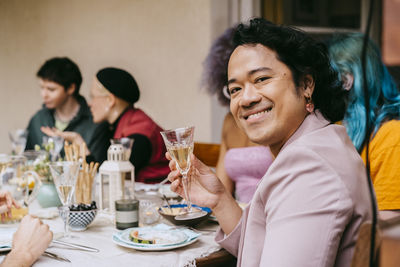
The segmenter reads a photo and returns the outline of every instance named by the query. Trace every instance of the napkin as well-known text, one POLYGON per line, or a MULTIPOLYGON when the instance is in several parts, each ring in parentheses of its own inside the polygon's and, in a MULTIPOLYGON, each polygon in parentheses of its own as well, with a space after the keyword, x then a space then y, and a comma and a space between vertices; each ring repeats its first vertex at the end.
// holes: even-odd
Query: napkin
POLYGON ((8 227, 0 227, 0 251, 1 251, 8 248, 8 249, 11 247, 12 243, 13 234, 17 231, 17 227, 15 226, 12 226, 8 227))

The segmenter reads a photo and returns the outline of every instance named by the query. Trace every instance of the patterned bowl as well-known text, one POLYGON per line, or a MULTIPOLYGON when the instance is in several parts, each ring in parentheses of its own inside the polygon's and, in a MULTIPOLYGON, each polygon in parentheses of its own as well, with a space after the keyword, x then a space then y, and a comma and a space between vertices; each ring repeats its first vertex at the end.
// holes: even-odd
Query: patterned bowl
MULTIPOLYGON (((94 210, 78 211, 70 211, 69 216, 69 223, 68 221, 69 226, 72 231, 82 231, 86 230, 88 226, 94 219, 97 213, 97 209, 92 209, 94 210)), ((65 220, 64 216, 61 216, 61 213, 60 211, 60 215, 64 221, 65 220)))

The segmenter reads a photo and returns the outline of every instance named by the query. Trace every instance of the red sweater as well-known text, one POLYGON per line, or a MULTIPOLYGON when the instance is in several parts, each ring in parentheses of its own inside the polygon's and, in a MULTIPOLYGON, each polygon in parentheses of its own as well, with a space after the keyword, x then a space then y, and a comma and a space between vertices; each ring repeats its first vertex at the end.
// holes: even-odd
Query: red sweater
POLYGON ((167 176, 170 171, 168 165, 168 161, 165 157, 166 150, 160 131, 164 130, 159 126, 146 114, 140 109, 133 108, 127 110, 120 119, 114 133, 114 138, 118 138, 127 137, 134 134, 140 134, 145 136, 150 140, 152 147, 151 157, 148 165, 142 168, 136 176, 134 181, 148 183, 156 183, 161 181, 167 176))

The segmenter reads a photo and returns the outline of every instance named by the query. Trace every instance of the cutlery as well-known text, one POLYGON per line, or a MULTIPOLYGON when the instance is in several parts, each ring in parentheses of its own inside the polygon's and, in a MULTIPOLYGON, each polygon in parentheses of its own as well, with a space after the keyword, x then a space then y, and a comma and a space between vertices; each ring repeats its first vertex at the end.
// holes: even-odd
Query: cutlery
POLYGON ((166 178, 158 184, 158 187, 160 187, 164 184, 169 181, 168 177, 166 178))
POLYGON ((166 202, 169 209, 171 213, 172 215, 173 213, 172 209, 169 203, 167 198, 166 198, 165 194, 163 194, 163 198, 166 202))
MULTIPOLYGON (((72 262, 69 259, 62 257, 54 253, 46 251, 44 251, 43 256, 46 256, 53 259, 61 261, 72 262)), ((1 254, 8 254, 11 250, 12 248, 9 246, 3 246, 0 248, 1 250, 1 254)))
POLYGON ((69 259, 62 257, 56 254, 51 252, 45 251, 43 254, 43 255, 56 260, 62 261, 71 262, 69 259))
POLYGON ((94 252, 99 252, 99 249, 86 246, 78 244, 72 243, 67 242, 59 240, 54 240, 53 238, 53 244, 57 244, 67 246, 73 248, 80 249, 85 251, 94 252))

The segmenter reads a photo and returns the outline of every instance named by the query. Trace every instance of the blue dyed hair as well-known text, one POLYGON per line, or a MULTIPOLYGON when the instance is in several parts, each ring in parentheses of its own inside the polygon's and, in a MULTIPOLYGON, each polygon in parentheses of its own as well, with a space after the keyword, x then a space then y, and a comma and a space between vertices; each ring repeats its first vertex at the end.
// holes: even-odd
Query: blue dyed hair
MULTIPOLYGON (((347 132, 356 148, 361 151, 363 147, 366 130, 366 115, 365 104, 363 89, 363 84, 361 60, 361 55, 364 35, 360 33, 352 33, 348 34, 336 34, 329 43, 329 53, 331 60, 332 67, 339 73, 339 79, 343 81, 346 74, 350 74, 355 78, 349 94, 348 108, 343 122, 346 127, 347 132)), ((369 39, 367 50, 366 59, 366 73, 369 93, 370 113, 370 122, 373 128, 373 136, 377 131, 383 122, 390 120, 400 118, 400 97, 398 89, 395 83, 381 59, 381 55, 378 47, 369 39)))

